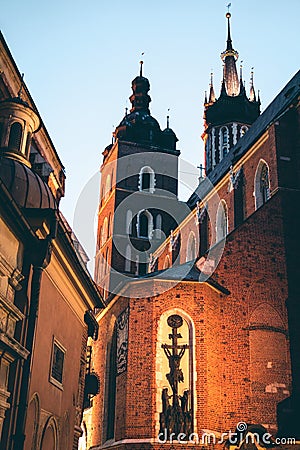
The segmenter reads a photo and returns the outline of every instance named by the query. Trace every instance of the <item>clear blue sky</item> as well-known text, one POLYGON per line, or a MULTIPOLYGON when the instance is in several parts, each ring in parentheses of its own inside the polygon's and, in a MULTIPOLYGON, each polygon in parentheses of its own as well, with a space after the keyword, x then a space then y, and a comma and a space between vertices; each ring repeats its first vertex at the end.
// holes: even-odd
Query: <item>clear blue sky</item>
MULTIPOLYGON (((1 0, 0 27, 21 72, 25 72, 25 80, 66 169, 66 195, 61 204, 64 213, 71 224, 78 199, 87 182, 93 178, 101 163, 103 149, 110 143, 112 130, 123 118, 125 105, 130 106, 128 98, 131 93, 131 81, 138 73, 138 64, 141 52, 145 52, 144 75, 150 79, 152 101, 151 114, 165 127, 167 111, 170 107, 170 125, 177 134, 182 158, 191 164, 182 168, 195 174, 197 165, 203 160, 203 145, 200 137, 203 131, 203 104, 204 92, 208 87, 210 70, 214 71, 216 96, 218 97, 222 70, 220 54, 225 48, 226 34, 226 1, 176 0, 125 1, 117 0, 47 0, 1 0)), ((263 110, 300 67, 299 32, 300 0, 289 0, 283 3, 276 0, 231 0, 233 45, 243 61, 244 77, 248 90, 251 67, 255 67, 255 87, 260 90, 263 110)), ((87 218, 85 230, 75 219, 74 227, 92 259, 94 253, 91 237, 87 240, 87 234, 93 234, 93 218, 87 218)), ((98 191, 91 182, 94 206, 95 211, 98 191)), ((195 175, 190 178, 192 185, 196 179, 195 175)))

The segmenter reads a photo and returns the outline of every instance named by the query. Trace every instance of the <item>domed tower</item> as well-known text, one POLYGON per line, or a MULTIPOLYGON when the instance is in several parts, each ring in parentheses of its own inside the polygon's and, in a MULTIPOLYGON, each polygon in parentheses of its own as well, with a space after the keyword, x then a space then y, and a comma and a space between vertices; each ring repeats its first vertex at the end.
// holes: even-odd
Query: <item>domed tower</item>
POLYGON ((230 25, 231 13, 226 13, 227 23, 227 43, 226 50, 220 54, 223 62, 223 77, 219 99, 215 97, 212 73, 208 100, 205 97, 204 108, 205 130, 203 137, 205 144, 205 156, 206 174, 209 174, 213 169, 226 155, 229 151, 245 133, 260 114, 260 100, 256 98, 253 81, 253 71, 251 74, 250 93, 248 98, 242 78, 242 65, 240 68, 240 78, 238 75, 236 64, 238 57, 238 52, 233 48, 232 43, 230 25))
POLYGON ((139 75, 132 81, 132 94, 129 98, 132 105, 129 113, 126 108, 125 115, 113 133, 113 142, 103 151, 103 163, 100 170, 101 174, 100 196, 95 271, 95 279, 105 297, 118 285, 130 277, 140 276, 146 273, 151 254, 176 225, 171 215, 166 212, 166 202, 177 202, 178 180, 178 157, 180 153, 176 148, 177 137, 169 125, 169 118, 167 118, 167 127, 163 131, 155 118, 151 116, 149 106, 151 99, 148 93, 150 89, 150 82, 142 73, 143 62, 141 62, 139 75))

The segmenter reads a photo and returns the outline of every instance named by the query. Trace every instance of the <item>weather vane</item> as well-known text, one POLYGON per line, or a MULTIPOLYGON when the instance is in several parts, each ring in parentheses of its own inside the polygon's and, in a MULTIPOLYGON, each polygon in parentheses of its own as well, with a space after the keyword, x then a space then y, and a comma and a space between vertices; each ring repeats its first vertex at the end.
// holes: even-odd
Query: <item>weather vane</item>
MULTIPOLYGON (((140 62, 140 76, 142 76, 142 70, 143 62, 144 62, 141 58, 140 62)), ((141 53, 141 57, 145 54, 144 53, 144 52, 141 53)))
POLYGON ((228 14, 230 11, 231 3, 230 3, 226 6, 228 10, 228 14))

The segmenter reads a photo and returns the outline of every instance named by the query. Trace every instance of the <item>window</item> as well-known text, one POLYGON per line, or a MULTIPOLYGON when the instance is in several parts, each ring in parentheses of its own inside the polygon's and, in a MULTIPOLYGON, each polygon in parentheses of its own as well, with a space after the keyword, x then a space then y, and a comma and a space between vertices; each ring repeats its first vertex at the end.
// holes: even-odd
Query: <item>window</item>
POLYGON ((269 169, 265 161, 261 160, 258 165, 255 176, 255 185, 254 189, 255 201, 255 205, 256 209, 257 209, 267 202, 268 199, 269 201, 270 195, 269 169))
POLYGON ((161 233, 162 227, 162 218, 161 214, 157 214, 156 219, 156 238, 159 239, 162 237, 162 231, 161 233))
POLYGON ((151 214, 146 210, 144 210, 138 213, 138 237, 142 237, 150 239, 151 237, 152 232, 153 228, 153 218, 151 214))
POLYGON ((221 152, 222 158, 225 157, 228 152, 229 148, 229 135, 227 127, 222 127, 221 130, 221 152))
POLYGON ((125 257, 125 271, 127 272, 131 272, 131 246, 128 244, 126 248, 125 257))
POLYGON ((225 200, 221 200, 218 207, 216 219, 216 242, 218 242, 226 237, 226 236, 228 232, 228 225, 227 206, 225 200))
POLYGON ((170 267, 170 259, 168 255, 165 257, 163 269, 166 269, 170 267))
POLYGON ((154 192, 155 184, 155 174, 152 168, 148 166, 146 166, 141 169, 139 177, 139 189, 140 191, 144 191, 152 193, 154 192))
POLYGON ((15 150, 20 151, 20 147, 22 135, 22 125, 18 122, 14 122, 11 126, 10 131, 8 147, 11 149, 15 150))
POLYGON ((104 245, 107 240, 108 234, 108 221, 107 217, 105 217, 101 231, 101 248, 104 245))
POLYGON ((111 189, 112 183, 111 179, 111 175, 109 173, 106 178, 105 187, 104 198, 106 198, 108 196, 111 189))
POLYGON ((62 388, 63 382, 63 373, 65 356, 65 352, 66 352, 63 346, 54 338, 53 341, 51 360, 50 375, 50 382, 58 387, 62 388))
POLYGON ((131 210, 127 210, 126 217, 126 233, 127 235, 131 235, 132 233, 132 212, 131 210))
POLYGON ((244 134, 248 131, 248 127, 246 126, 242 126, 240 131, 240 135, 241 137, 245 135, 244 134))
POLYGON ((186 261, 190 261, 196 258, 196 240, 194 232, 190 232, 188 240, 187 250, 186 261))
POLYGON ((243 222, 244 218, 244 208, 245 210, 244 201, 244 182, 243 171, 241 170, 235 183, 234 184, 234 224, 236 228, 238 226, 243 222))

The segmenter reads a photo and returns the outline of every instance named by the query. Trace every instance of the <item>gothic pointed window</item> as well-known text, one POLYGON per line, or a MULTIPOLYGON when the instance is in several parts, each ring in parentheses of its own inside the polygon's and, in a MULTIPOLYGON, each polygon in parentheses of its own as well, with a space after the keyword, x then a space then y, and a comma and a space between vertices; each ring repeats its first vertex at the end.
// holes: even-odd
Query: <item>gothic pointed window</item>
POLYGON ((221 200, 218 207, 216 218, 216 242, 218 242, 226 237, 226 236, 228 232, 228 223, 227 206, 225 201, 221 200))
POLYGON ((240 131, 240 135, 241 137, 244 136, 247 131, 248 131, 248 127, 246 126, 242 126, 240 131))
POLYGON ((21 140, 22 136, 22 125, 18 122, 14 122, 11 126, 10 130, 9 141, 8 145, 9 149, 20 151, 21 140))
POLYGON ((152 193, 154 192, 155 184, 155 174, 152 168, 148 166, 146 166, 141 169, 139 177, 139 190, 147 192, 152 193))
POLYGON ((131 235, 132 233, 132 221, 133 215, 131 210, 127 210, 126 217, 126 233, 127 235, 131 235))
POLYGON ((151 214, 146 210, 142 211, 138 214, 138 223, 137 221, 138 229, 138 237, 142 237, 150 239, 151 237, 153 226, 153 219, 151 214))
POLYGON ((269 169, 265 161, 261 160, 257 167, 255 178, 255 192, 254 190, 255 198, 255 202, 256 210, 268 201, 270 197, 270 188, 269 173, 269 169))
POLYGON ((162 234, 162 218, 161 214, 157 214, 156 219, 156 238, 159 239, 161 238, 162 234))
POLYGON ((243 221, 244 220, 245 210, 244 182, 244 178, 242 169, 241 168, 238 174, 233 186, 234 192, 234 223, 235 227, 239 226, 243 221))
POLYGON ((196 257, 196 240, 194 232, 191 231, 189 235, 187 249, 186 261, 190 261, 195 259, 196 257))
POLYGON ((221 135, 220 137, 221 145, 221 154, 222 158, 224 158, 228 152, 229 148, 229 135, 228 128, 226 127, 222 127, 220 131, 221 135))
POLYGON ((128 244, 126 248, 125 257, 125 271, 127 272, 131 272, 131 246, 128 244))

